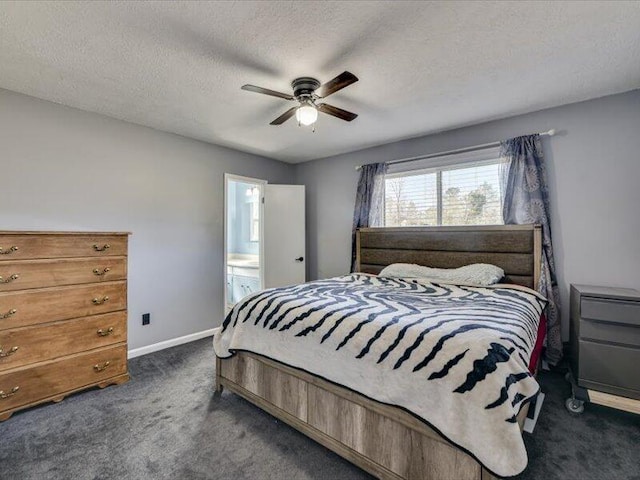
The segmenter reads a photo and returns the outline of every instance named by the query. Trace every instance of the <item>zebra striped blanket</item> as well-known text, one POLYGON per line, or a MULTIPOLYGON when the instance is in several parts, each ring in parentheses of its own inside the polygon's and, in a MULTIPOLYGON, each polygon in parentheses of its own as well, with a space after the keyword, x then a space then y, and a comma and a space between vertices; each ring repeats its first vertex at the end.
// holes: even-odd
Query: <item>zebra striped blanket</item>
POLYGON ((527 455, 516 418, 520 408, 538 392, 539 386, 528 370, 528 362, 535 343, 539 320, 546 301, 529 288, 503 285, 495 288, 446 285, 421 282, 414 279, 393 279, 364 274, 354 274, 294 286, 266 290, 248 296, 234 307, 214 336, 214 350, 219 357, 229 357, 237 350, 260 354, 290 366, 300 368, 386 404, 402 407, 432 426, 452 442, 471 453, 489 470, 501 476, 510 476, 520 473, 527 465, 527 455))

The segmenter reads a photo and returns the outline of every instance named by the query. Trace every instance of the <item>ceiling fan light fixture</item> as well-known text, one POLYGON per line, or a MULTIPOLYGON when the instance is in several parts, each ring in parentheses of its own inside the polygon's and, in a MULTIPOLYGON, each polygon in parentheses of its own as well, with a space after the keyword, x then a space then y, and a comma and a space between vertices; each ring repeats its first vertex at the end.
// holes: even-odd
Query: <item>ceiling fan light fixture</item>
POLYGON ((309 126, 313 124, 317 121, 318 113, 317 109, 313 106, 309 104, 304 104, 299 107, 296 111, 296 119, 300 125, 309 126))

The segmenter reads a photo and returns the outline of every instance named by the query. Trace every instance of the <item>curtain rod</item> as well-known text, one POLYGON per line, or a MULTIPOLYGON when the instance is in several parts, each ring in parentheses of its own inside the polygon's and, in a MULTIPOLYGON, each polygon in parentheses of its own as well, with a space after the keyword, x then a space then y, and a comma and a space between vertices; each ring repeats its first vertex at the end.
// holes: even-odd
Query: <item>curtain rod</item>
MULTIPOLYGON (((421 160, 452 155, 491 148, 500 146, 501 142, 497 141, 484 144, 456 149, 442 152, 419 156, 400 159, 384 162, 388 165, 397 164, 421 160)), ((544 132, 539 132, 538 135, 543 136, 553 136, 557 133, 555 129, 551 129, 544 132)), ((356 170, 359 170, 363 167, 360 165, 355 167, 356 170)))

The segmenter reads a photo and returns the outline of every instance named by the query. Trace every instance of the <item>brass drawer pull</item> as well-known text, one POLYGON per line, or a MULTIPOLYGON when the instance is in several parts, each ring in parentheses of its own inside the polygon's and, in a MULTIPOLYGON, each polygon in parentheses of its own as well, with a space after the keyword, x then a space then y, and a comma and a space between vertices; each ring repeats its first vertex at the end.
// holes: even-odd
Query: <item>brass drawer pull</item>
POLYGON ((101 372, 105 370, 110 364, 110 363, 111 362, 107 361, 102 364, 103 365, 97 364, 93 366, 95 367, 93 367, 96 372, 101 372))
POLYGON ((105 296, 101 299, 97 298, 97 297, 92 299, 92 303, 95 305, 101 305, 110 300, 108 296, 105 296))
POLYGON ((12 282, 18 279, 19 278, 19 274, 12 274, 6 279, 4 279, 1 275, 0 278, 0 284, 7 284, 12 282))
POLYGON ((103 268, 105 269, 100 270, 97 268, 93 270, 93 273, 98 276, 102 276, 109 272, 111 269, 108 267, 103 268))
POLYGON ((109 327, 107 330, 99 329, 97 331, 97 335, 101 337, 104 337, 112 334, 114 330, 114 328, 113 327, 109 327))
POLYGON ((4 251, 2 247, 0 247, 0 254, 5 255, 11 254, 18 250, 18 247, 16 246, 11 246, 8 250, 4 251))
POLYGON ((17 352, 19 348, 18 346, 13 346, 8 352, 4 352, 4 351, 0 346, 0 358, 3 358, 8 357, 12 355, 16 352, 17 352))
POLYGON ((94 243, 93 248, 96 252, 100 252, 105 251, 110 248, 110 244, 105 244, 102 246, 95 244, 94 243))
POLYGON ((5 399, 10 397, 14 395, 18 392, 19 388, 19 386, 16 386, 12 388, 12 390, 8 393, 3 392, 5 391, 0 390, 0 399, 5 399))
POLYGON ((5 319, 10 317, 16 314, 17 312, 17 310, 16 309, 12 309, 7 312, 8 313, 2 314, 0 315, 0 319, 5 319))

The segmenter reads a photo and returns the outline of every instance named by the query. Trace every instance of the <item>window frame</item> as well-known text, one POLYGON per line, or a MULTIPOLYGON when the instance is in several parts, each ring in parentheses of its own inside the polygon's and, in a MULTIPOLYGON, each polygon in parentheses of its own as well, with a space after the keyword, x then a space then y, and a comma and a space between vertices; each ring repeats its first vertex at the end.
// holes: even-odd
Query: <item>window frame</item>
MULTIPOLYGON (((450 156, 459 158, 457 160, 448 156, 434 157, 430 159, 434 165, 430 166, 422 166, 412 169, 404 169, 404 168, 385 174, 385 188, 383 201, 384 221, 384 225, 387 226, 386 193, 386 180, 389 179, 423 175, 436 174, 436 225, 432 226, 442 226, 443 210, 442 173, 461 169, 491 165, 499 165, 506 162, 500 156, 497 148, 493 148, 488 152, 484 151, 472 152, 466 152, 461 155, 450 156)), ((421 163, 425 162, 418 160, 421 163)), ((406 226, 409 228, 413 226, 406 226)))
POLYGON ((255 198, 252 198, 250 202, 248 202, 250 206, 250 221, 249 242, 260 242, 260 206, 259 199, 258 195, 254 195, 255 198))

